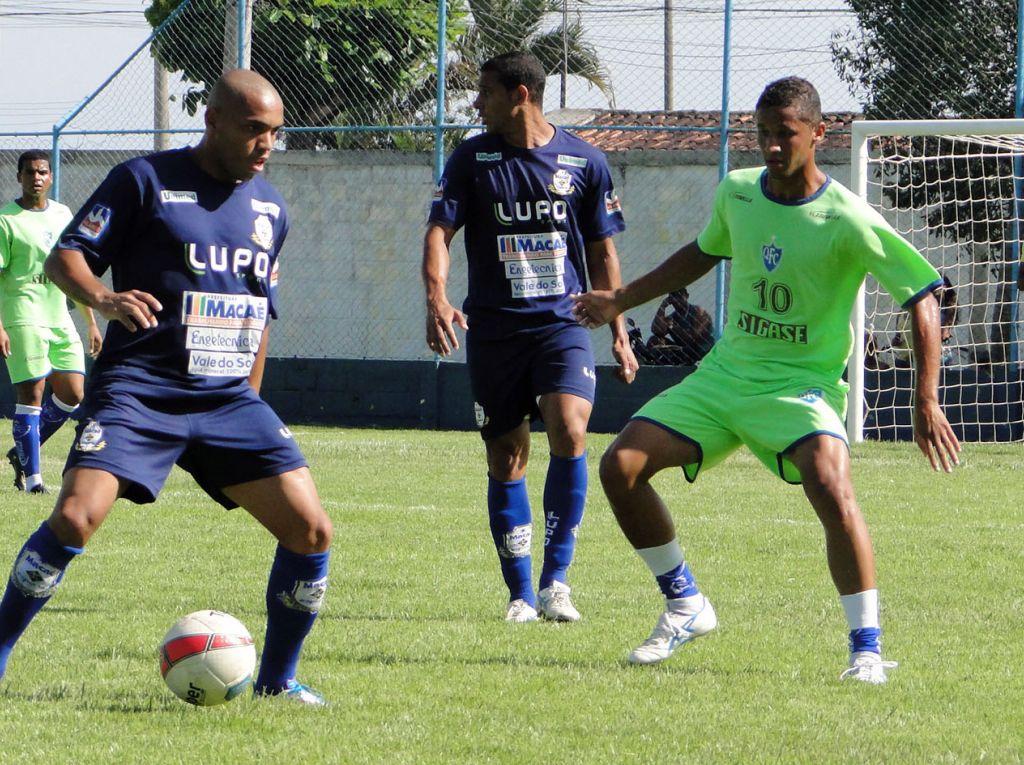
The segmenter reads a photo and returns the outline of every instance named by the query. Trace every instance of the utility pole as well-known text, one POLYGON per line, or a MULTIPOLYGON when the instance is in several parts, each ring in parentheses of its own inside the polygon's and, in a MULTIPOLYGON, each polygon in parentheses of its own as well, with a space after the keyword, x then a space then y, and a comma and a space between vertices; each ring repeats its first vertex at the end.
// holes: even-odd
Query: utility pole
POLYGON ((568 0, 563 0, 562 17, 562 32, 563 52, 561 74, 560 108, 565 110, 567 101, 568 51, 568 42, 567 38, 568 30, 568 0))
POLYGON ((250 68, 251 60, 252 0, 228 0, 225 5, 222 70, 226 71, 237 68, 250 68))
POLYGON ((153 59, 154 67, 154 107, 153 116, 155 132, 153 136, 153 145, 154 151, 162 151, 170 148, 170 137, 168 133, 158 131, 167 130, 170 126, 168 72, 154 55, 153 59))
POLYGON ((674 89, 673 22, 673 0, 664 0, 664 111, 670 111, 674 109, 673 93, 674 89))

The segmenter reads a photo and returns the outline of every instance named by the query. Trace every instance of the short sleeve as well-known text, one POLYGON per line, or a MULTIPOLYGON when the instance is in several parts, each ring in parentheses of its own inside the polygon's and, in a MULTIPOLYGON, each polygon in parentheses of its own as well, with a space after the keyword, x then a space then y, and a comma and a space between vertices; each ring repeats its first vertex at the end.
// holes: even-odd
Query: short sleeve
POLYGON ((852 251, 861 253, 865 270, 872 274, 898 305, 907 307, 929 291, 942 283, 938 272, 917 249, 901 236, 874 209, 866 208, 861 212, 860 225, 853 229, 852 251))
POLYGON ((463 143, 451 154, 435 190, 429 213, 428 222, 438 224, 454 230, 461 228, 465 221, 466 209, 472 187, 472 165, 469 159, 469 154, 463 143))
POLYGON ((727 196, 725 182, 718 184, 715 195, 712 213, 708 222, 698 236, 697 241, 698 247, 705 253, 712 256, 729 259, 733 256, 731 237, 725 212, 725 203, 727 196))
POLYGON ((622 231, 626 228, 620 201, 614 188, 609 167, 604 156, 592 157, 588 165, 590 175, 587 192, 581 211, 580 220, 580 228, 585 241, 590 242, 602 240, 622 231))
POLYGON ((73 218, 58 243, 58 248, 82 251, 91 269, 97 275, 102 275, 118 257, 142 207, 142 194, 139 181, 127 166, 123 164, 115 167, 73 218))

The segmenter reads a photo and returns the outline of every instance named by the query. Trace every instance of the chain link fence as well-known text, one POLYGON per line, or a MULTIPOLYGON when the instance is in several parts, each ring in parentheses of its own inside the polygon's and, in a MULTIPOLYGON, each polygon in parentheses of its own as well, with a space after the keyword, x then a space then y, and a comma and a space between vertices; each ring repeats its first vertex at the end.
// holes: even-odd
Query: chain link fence
MULTIPOLYGON (((759 163, 750 112, 765 83, 795 73, 817 84, 832 134, 820 157, 826 170, 844 183, 849 179, 849 120, 862 112, 874 118, 948 116, 1012 117, 1016 57, 1016 1, 907 0, 901 3, 855 0, 399 0, 257 0, 246 7, 222 0, 154 0, 145 12, 156 33, 50 135, 0 134, 0 164, 12 169, 19 150, 54 144, 58 198, 75 209, 117 162, 151 150, 193 144, 200 138, 207 88, 223 70, 242 62, 267 76, 284 95, 287 129, 266 173, 289 202, 292 228, 281 262, 281 316, 272 333, 271 356, 312 358, 425 359, 422 289, 419 272, 425 217, 442 157, 476 128, 472 103, 480 63, 492 55, 519 47, 534 51, 550 71, 544 105, 552 122, 578 131, 608 154, 629 227, 617 240, 625 279, 640 275, 697 234, 709 214, 715 184, 725 168, 759 163), (728 144, 722 147, 722 114, 728 112, 728 144)), ((689 299, 720 321, 724 294, 720 275, 711 274, 690 288, 689 299)), ((455 241, 449 295, 455 303, 465 294, 465 264, 460 235, 455 241)), ((646 336, 658 306, 649 304, 630 316, 646 336)), ((611 361, 609 343, 596 342, 599 361, 611 361)))

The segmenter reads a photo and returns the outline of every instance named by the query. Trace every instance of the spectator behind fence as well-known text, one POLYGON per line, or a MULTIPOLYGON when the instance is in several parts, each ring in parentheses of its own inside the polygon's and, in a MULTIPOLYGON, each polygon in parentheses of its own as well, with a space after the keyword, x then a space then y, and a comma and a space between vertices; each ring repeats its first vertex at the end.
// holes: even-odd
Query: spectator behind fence
POLYGON ((646 365, 697 365, 714 344, 713 323, 710 314, 704 309, 689 302, 688 290, 682 288, 667 295, 658 308, 651 325, 651 337, 644 343, 640 329, 629 319, 631 344, 638 361, 646 365))
MULTIPOLYGON (((953 331, 958 315, 958 308, 956 291, 948 276, 943 275, 943 283, 932 291, 940 305, 940 312, 942 352, 942 364, 947 365, 954 363, 958 357, 956 353, 957 349, 951 346, 953 331)), ((873 353, 870 344, 866 349, 866 355, 870 357, 881 356, 876 361, 876 367, 868 368, 886 368, 890 366, 909 366, 912 360, 911 341, 909 315, 904 312, 899 319, 896 332, 893 337, 889 348, 882 348, 873 353)))

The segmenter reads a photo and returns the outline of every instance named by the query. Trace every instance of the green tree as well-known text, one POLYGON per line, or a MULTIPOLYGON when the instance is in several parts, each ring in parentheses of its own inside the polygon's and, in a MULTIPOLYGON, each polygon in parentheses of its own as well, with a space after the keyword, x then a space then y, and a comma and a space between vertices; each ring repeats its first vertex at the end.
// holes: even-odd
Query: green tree
MULTIPOLYGON (((288 124, 306 129, 331 126, 408 124, 420 116, 414 112, 424 107, 424 99, 436 77, 437 0, 274 0, 263 0, 254 4, 252 31, 251 66, 272 81, 282 93, 288 124)), ((170 72, 181 72, 185 80, 197 84, 186 96, 183 106, 192 114, 207 99, 209 87, 223 69, 224 0, 153 0, 145 15, 155 28, 186 2, 186 7, 153 44, 153 54, 170 72)), ((322 131, 288 133, 288 148, 330 148, 358 143, 359 134, 322 131)), ((449 27, 452 40, 462 31, 458 6, 450 11, 449 27)), ((376 134, 361 134, 372 145, 387 144, 390 138, 376 134)))
MULTIPOLYGON (((834 33, 831 45, 836 70, 862 104, 865 118, 878 119, 1005 118, 1014 116, 1014 92, 1016 65, 1017 0, 847 0, 857 20, 857 28, 834 33)), ((993 360, 1000 360, 1005 354, 1015 282, 1010 278, 1013 256, 1010 245, 1015 193, 1010 159, 979 155, 976 147, 965 142, 934 138, 923 147, 923 154, 949 157, 927 169, 919 163, 903 163, 897 168, 899 190, 890 192, 890 202, 901 209, 929 205, 928 225, 952 241, 974 243, 962 250, 964 257, 979 265, 987 264, 998 279, 999 293, 991 330, 993 360)), ((897 149, 895 142, 879 146, 882 153, 897 149)))
POLYGON ((578 9, 564 26, 561 21, 564 0, 466 0, 472 21, 465 33, 457 38, 454 47, 458 59, 451 68, 450 89, 468 91, 475 90, 480 65, 493 56, 514 50, 526 50, 536 55, 549 75, 558 75, 564 71, 570 76, 580 77, 602 92, 610 103, 614 106, 614 95, 609 76, 594 47, 586 42, 581 16, 578 9), (558 24, 551 29, 545 23, 549 17, 558 17, 558 24))

